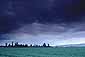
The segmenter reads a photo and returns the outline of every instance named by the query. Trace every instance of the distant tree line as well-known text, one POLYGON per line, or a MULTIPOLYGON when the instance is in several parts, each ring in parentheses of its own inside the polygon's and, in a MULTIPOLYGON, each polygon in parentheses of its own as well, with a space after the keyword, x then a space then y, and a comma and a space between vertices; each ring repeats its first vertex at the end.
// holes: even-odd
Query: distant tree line
POLYGON ((40 45, 33 45, 31 44, 28 46, 28 44, 19 44, 17 41, 16 43, 12 42, 11 44, 5 43, 5 46, 0 46, 1 47, 52 47, 48 44, 46 46, 46 42, 45 44, 44 42, 42 46, 40 45))

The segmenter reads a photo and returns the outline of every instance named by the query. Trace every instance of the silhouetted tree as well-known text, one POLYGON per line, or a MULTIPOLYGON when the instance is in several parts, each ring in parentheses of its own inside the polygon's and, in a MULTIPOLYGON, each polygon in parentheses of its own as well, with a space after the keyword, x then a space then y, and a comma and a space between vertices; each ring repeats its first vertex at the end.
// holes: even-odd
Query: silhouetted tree
POLYGON ((29 46, 32 47, 32 44, 29 46))
POLYGON ((16 48, 18 46, 18 42, 16 42, 15 44, 16 48))
POLYGON ((22 47, 26 46, 24 45, 23 43, 22 47))
POLYGON ((28 47, 27 43, 26 45, 25 43, 25 47, 28 47))
POLYGON ((34 47, 40 47, 38 45, 34 45, 34 47))
POLYGON ((13 46, 13 41, 12 43, 12 48, 13 46))
POLYGON ((24 45, 20 44, 19 47, 22 47, 24 45))
POLYGON ((6 48, 7 47, 7 43, 5 43, 6 48))
POLYGON ((50 47, 49 43, 48 46, 49 47, 50 47))
POLYGON ((44 42, 43 47, 46 47, 46 44, 44 42))
POLYGON ((9 43, 8 47, 12 46, 10 45, 9 43))

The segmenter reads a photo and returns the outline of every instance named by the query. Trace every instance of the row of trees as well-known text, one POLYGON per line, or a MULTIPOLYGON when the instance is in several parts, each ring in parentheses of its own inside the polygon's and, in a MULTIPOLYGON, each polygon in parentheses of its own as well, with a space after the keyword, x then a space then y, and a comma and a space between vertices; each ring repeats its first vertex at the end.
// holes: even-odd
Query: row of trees
POLYGON ((38 45, 33 45, 31 44, 28 46, 28 44, 18 44, 18 42, 14 43, 13 41, 11 44, 5 43, 5 46, 3 47, 51 47, 50 46, 48 43, 46 46, 46 42, 45 44, 44 42, 42 46, 38 45))

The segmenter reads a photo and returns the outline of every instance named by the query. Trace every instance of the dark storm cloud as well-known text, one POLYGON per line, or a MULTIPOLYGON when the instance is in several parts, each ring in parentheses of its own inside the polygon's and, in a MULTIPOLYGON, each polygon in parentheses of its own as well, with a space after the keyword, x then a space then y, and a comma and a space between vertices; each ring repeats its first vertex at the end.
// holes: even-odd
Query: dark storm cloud
POLYGON ((19 18, 19 15, 25 17, 32 17, 41 16, 39 15, 43 12, 41 11, 46 11, 44 10, 48 11, 47 6, 48 8, 48 0, 27 0, 23 1, 24 0, 20 1, 15 1, 16 10, 19 18))
POLYGON ((7 2, 9 1, 5 0, 0 0, 0 16, 3 16, 4 15, 3 12, 7 7, 7 2))
POLYGON ((0 34, 8 33, 13 29, 14 29, 18 28, 18 24, 16 24, 16 20, 14 19, 12 19, 6 16, 0 16, 0 34))
MULTIPOLYGON (((78 0, 77 1, 77 2, 70 0, 71 1, 65 0, 66 1, 58 0, 11 0, 7 1, 9 0, 3 0, 5 1, 0 1, 0 9, 1 7, 0 12, 1 12, 0 15, 0 32, 1 34, 5 34, 9 33, 10 35, 11 31, 16 31, 22 27, 24 28, 23 26, 34 23, 34 21, 35 23, 37 19, 39 23, 46 24, 56 24, 60 23, 71 24, 73 22, 85 21, 84 20, 84 16, 82 20, 81 21, 81 17, 75 15, 79 15, 81 11, 82 9, 84 12, 84 6, 82 6, 84 3, 82 4, 80 4, 79 5, 78 0), (81 10, 80 9, 81 6, 81 10)), ((50 32, 54 33, 56 27, 54 26, 56 25, 51 26, 53 25, 49 25, 47 28, 43 28, 44 31, 49 31, 46 33, 52 33, 50 32), (46 30, 48 29, 50 28, 50 30, 46 30), (54 27, 52 28, 49 27, 54 27)), ((59 30, 59 32, 64 32, 63 30, 59 30)), ((28 31, 28 33, 31 28, 25 27, 29 29, 28 31)), ((59 28, 58 29, 62 26, 61 25, 57 27, 59 28)), ((67 27, 70 25, 65 26, 67 27)), ((33 33, 36 31, 32 30, 35 31, 31 33, 33 33)), ((84 1, 80 2, 82 3, 84 1)), ((42 32, 41 30, 40 32, 42 32)), ((4 37, 3 39, 5 39, 4 37)))
POLYGON ((80 1, 78 0, 70 0, 70 3, 68 0, 67 4, 68 2, 68 6, 66 3, 64 8, 65 12, 64 11, 65 15, 66 16, 80 16, 80 11, 81 13, 80 6, 80 1))
POLYGON ((81 15, 85 16, 85 1, 84 0, 80 0, 80 3, 81 15))

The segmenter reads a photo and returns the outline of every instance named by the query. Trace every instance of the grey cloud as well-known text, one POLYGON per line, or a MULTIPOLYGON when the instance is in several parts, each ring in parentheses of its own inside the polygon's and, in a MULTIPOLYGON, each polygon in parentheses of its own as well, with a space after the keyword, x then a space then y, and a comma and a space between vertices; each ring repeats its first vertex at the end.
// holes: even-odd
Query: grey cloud
POLYGON ((52 34, 56 34, 61 33, 66 31, 66 27, 62 26, 64 24, 58 25, 60 24, 45 24, 35 23, 31 23, 33 24, 28 24, 23 26, 17 30, 12 32, 18 33, 18 32, 32 34, 45 34, 43 33, 52 34))
POLYGON ((80 43, 85 43, 84 41, 85 39, 85 34, 84 36, 85 32, 85 31, 81 31, 84 25, 83 23, 71 23, 68 27, 67 24, 62 24, 64 23, 60 24, 46 24, 34 23, 32 24, 22 25, 21 28, 17 29, 18 30, 13 31, 9 34, 6 35, 8 36, 10 40, 9 41, 11 40, 18 41, 21 43, 23 43, 25 41, 27 43, 33 43, 38 44, 36 43, 40 44, 45 42, 48 43, 49 43, 53 45, 58 45, 69 44, 73 43, 71 44, 80 43))

